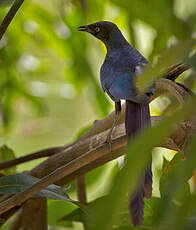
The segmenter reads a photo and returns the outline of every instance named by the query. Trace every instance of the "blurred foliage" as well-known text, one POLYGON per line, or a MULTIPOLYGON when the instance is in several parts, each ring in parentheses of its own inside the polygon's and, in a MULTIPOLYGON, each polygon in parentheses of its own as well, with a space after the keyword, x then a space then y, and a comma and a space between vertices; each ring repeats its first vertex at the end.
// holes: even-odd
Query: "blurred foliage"
MULTIPOLYGON (((5 145, 1 147, 0 150, 0 162, 7 161, 12 159, 15 158, 15 154, 13 150, 9 148, 5 145)), ((16 167, 10 167, 12 168, 8 168, 1 171, 3 175, 4 174, 6 175, 9 174, 14 174, 16 171, 16 167)))
MULTIPOLYGON (((31 0, 24 2, 21 8, 10 25, 0 44, 0 146, 0 162, 46 147, 66 144, 78 138, 91 127, 94 120, 104 118, 112 109, 112 103, 102 91, 99 82, 99 69, 102 63, 106 51, 102 44, 90 36, 77 31, 78 26, 102 20, 110 20, 117 24, 130 42, 146 57, 151 61, 157 72, 176 61, 186 60, 195 67, 195 55, 184 42, 195 37, 196 29, 196 0, 166 0, 162 1, 152 0, 95 0, 54 0, 48 1, 31 0), (170 49, 170 53, 166 50, 172 47, 177 47, 176 51, 170 49)), ((156 152, 160 156, 154 158, 159 162, 154 169, 154 174, 160 175, 154 179, 154 185, 161 194, 154 192, 154 197, 149 201, 145 201, 145 212, 144 229, 195 229, 196 223, 196 213, 195 184, 190 185, 190 178, 194 169, 192 164, 196 160, 193 153, 195 148, 193 140, 187 152, 191 158, 184 161, 180 160, 182 155, 167 151, 167 153, 156 152)), ((126 169, 120 170, 116 160, 92 171, 87 174, 87 190, 90 209, 94 216, 87 217, 102 224, 110 222, 108 226, 112 226, 114 217, 118 220, 112 229, 124 230, 133 229, 130 223, 127 205, 127 196, 122 193, 129 185, 122 181, 123 185, 121 191, 117 193, 113 190, 118 185, 119 177, 126 169), (118 204, 118 209, 114 206, 118 204)), ((70 203, 48 200, 48 222, 52 229, 82 229, 82 225, 75 224, 77 221, 86 220, 85 214, 70 203), (68 221, 60 221, 64 215, 68 221)), ((151 115, 173 115, 179 107, 175 100, 168 95, 164 95, 151 103, 151 115)), ((143 146, 154 145, 148 137, 137 151, 143 154, 140 159, 133 153, 131 161, 136 164, 128 171, 132 186, 137 179, 137 174, 147 158, 146 152, 143 146)), ((180 76, 177 81, 186 85, 194 92, 196 87, 194 70, 190 70, 180 76)), ((41 161, 37 160, 2 172, 7 175, 30 169, 41 161)), ((0 0, 0 20, 2 21, 13 1, 9 0, 0 0)), ((73 200, 76 196, 75 186, 72 182, 69 192, 73 200)), ((173 116, 173 122, 165 124, 165 129, 169 130, 170 125, 176 122, 173 116)), ((160 131, 156 131, 154 135, 161 139, 160 131)), ((103 224, 101 229, 108 229, 103 224)), ((9 223, 3 227, 7 230, 9 223)))
MULTIPOLYGON (((0 179, 0 194, 16 194, 21 192, 28 188, 30 186, 39 181, 39 179, 30 175, 22 173, 16 173, 18 174, 14 174, 6 176, 2 176, 0 179)), ((62 188, 53 184, 52 184, 47 187, 36 194, 35 193, 35 197, 48 197, 52 199, 61 200, 65 200, 72 203, 77 204, 78 202, 71 199, 68 196, 62 188)))

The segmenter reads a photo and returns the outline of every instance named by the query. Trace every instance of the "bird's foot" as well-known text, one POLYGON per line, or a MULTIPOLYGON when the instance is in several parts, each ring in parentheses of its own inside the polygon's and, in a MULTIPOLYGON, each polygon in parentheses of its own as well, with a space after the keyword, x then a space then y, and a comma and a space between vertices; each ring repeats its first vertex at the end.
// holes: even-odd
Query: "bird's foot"
POLYGON ((105 143, 107 143, 109 145, 111 153, 112 151, 112 142, 111 133, 110 131, 106 139, 105 143))

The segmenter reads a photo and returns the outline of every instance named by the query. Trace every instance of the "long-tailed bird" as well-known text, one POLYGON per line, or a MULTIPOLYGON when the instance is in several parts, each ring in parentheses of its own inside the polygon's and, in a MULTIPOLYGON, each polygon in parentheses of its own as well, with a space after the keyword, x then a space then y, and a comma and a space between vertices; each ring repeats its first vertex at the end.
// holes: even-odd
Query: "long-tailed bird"
MULTIPOLYGON (((145 127, 151 125, 149 106, 149 99, 155 90, 153 85, 147 89, 145 93, 139 93, 136 87, 135 79, 142 71, 143 66, 149 65, 148 61, 133 47, 128 42, 114 23, 106 21, 102 21, 79 27, 79 31, 84 31, 91 34, 103 42, 108 50, 103 64, 101 67, 100 74, 101 84, 103 89, 115 103, 115 118, 111 129, 108 136, 107 141, 110 142, 111 134, 121 112, 121 100, 126 100, 125 125, 127 138, 129 142, 135 135, 145 127)), ((132 222, 134 226, 141 225, 143 224, 143 219, 144 197, 150 199, 152 192, 152 182, 151 159, 149 163, 146 167, 136 190, 131 196, 129 205, 132 222)))

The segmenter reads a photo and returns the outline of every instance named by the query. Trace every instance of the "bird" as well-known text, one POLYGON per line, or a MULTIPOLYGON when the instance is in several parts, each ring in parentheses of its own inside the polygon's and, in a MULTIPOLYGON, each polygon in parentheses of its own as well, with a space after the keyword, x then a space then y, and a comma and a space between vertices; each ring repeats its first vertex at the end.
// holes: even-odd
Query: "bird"
MULTIPOLYGON (((151 83, 143 93, 138 90, 136 84, 136 80, 142 72, 145 67, 149 65, 149 63, 145 57, 130 44, 123 35, 117 25, 109 21, 100 21, 94 23, 78 27, 79 31, 87 32, 103 42, 107 51, 104 61, 100 69, 100 80, 103 91, 108 94, 108 95, 115 104, 115 114, 113 123, 107 137, 107 142, 111 144, 111 138, 112 132, 117 122, 121 112, 121 100, 125 100, 126 105, 125 114, 125 129, 127 138, 129 144, 135 136, 145 128, 151 126, 150 112, 149 107, 150 97, 155 93, 155 84, 151 83)), ((136 190, 130 196, 129 207, 131 220, 134 226, 143 226, 143 220, 144 198, 150 199, 152 195, 152 179, 151 158, 143 171, 143 172, 137 186, 136 190)))

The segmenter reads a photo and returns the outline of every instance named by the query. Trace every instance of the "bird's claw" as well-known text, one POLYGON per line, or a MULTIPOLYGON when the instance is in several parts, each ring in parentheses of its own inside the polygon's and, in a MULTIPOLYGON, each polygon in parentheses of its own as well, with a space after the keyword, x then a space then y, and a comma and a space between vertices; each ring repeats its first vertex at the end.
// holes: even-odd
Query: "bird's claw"
POLYGON ((106 143, 108 144, 110 148, 110 152, 112 152, 112 140, 111 135, 108 135, 105 142, 106 143))

